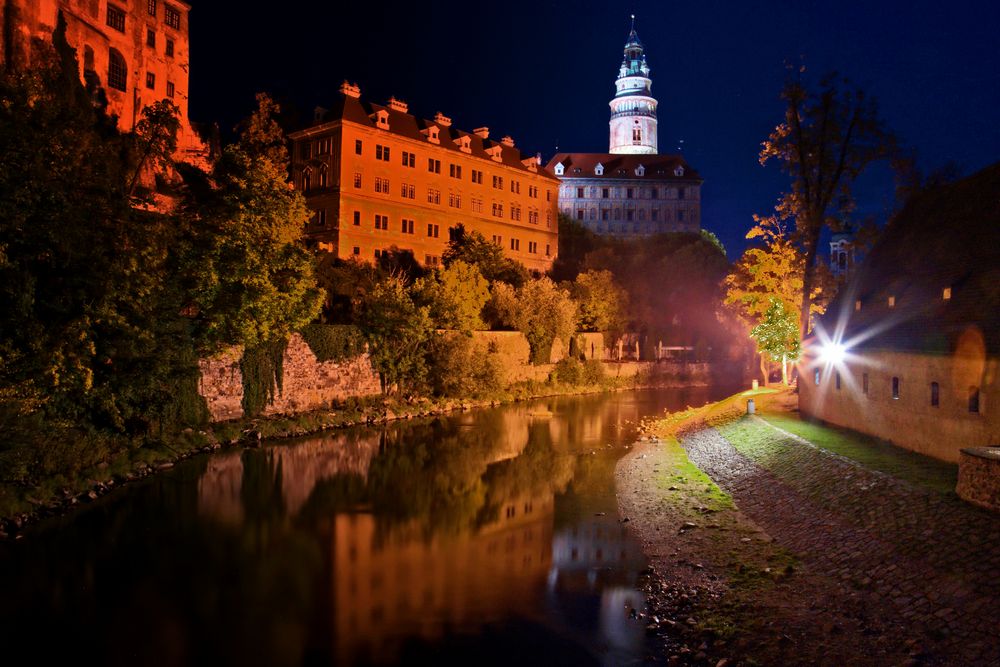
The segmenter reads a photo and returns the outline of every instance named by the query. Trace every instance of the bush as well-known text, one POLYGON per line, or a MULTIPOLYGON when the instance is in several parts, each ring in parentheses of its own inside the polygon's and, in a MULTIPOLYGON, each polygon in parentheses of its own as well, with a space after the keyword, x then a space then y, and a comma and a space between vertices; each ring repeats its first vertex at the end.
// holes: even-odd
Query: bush
POLYGON ((429 347, 429 369, 428 378, 431 391, 434 395, 443 397, 480 398, 492 396, 503 389, 503 371, 498 355, 483 350, 482 346, 477 346, 471 337, 462 333, 436 333, 431 339, 429 347))
POLYGON ((365 351, 365 341, 363 335, 358 327, 351 325, 334 325, 313 323, 303 327, 300 333, 319 362, 334 361, 343 361, 355 358, 365 351))
POLYGON ((598 360, 593 359, 583 362, 582 367, 583 382, 587 385, 602 385, 606 378, 604 363, 598 360))
POLYGON ((554 382, 571 386, 575 386, 583 384, 583 364, 575 358, 571 357, 565 357, 558 362, 550 375, 550 380, 554 382))

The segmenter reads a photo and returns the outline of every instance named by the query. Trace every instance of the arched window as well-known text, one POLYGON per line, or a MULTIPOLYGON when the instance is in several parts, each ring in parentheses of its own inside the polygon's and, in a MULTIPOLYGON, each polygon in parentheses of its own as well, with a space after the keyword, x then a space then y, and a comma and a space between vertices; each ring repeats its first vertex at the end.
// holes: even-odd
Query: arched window
POLYGON ((108 87, 123 91, 127 91, 127 66, 124 58, 116 49, 109 49, 109 56, 108 87))
POLYGON ((303 171, 302 176, 302 191, 305 193, 310 191, 311 185, 311 170, 307 168, 303 171))
POLYGON ((323 188, 327 187, 327 168, 325 164, 320 167, 319 172, 319 187, 323 188))

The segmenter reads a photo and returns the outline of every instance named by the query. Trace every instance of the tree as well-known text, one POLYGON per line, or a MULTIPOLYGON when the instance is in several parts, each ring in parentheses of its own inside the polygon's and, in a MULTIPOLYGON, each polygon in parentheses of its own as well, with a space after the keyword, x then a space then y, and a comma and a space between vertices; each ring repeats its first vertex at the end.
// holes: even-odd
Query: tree
POLYGON ((265 95, 258 95, 258 108, 247 122, 238 142, 225 148, 215 171, 218 188, 210 197, 210 201, 197 212, 203 224, 207 251, 198 261, 202 264, 202 282, 194 299, 206 339, 214 343, 239 344, 254 347, 282 338, 313 320, 319 313, 324 297, 314 275, 314 258, 301 243, 301 232, 310 215, 303 196, 292 188, 287 179, 288 159, 281 130, 273 116, 278 107, 265 95))
POLYGON ((420 387, 427 375, 426 347, 433 330, 428 307, 416 305, 404 283, 399 277, 389 277, 375 286, 364 298, 360 311, 358 324, 369 345, 369 354, 373 365, 379 374, 382 391, 386 394, 420 387))
POLYGON ((797 320, 797 313, 778 297, 772 297, 769 301, 769 305, 760 322, 751 331, 751 337, 756 341, 761 352, 768 355, 772 360, 781 363, 783 384, 788 385, 788 361, 797 361, 801 350, 801 338, 797 320))
POLYGON ((144 170, 148 169, 164 171, 172 166, 172 157, 177 147, 177 134, 180 128, 179 108, 168 100, 162 100, 143 108, 140 119, 135 128, 134 134, 136 157, 134 170, 128 186, 128 192, 132 196, 144 170))
POLYGON ((518 288, 530 279, 529 271, 520 263, 505 256, 501 247, 497 244, 486 240, 482 234, 476 231, 468 231, 460 224, 450 231, 451 237, 442 258, 444 265, 449 266, 452 262, 459 261, 476 266, 488 282, 501 281, 518 288))
POLYGON ((810 90, 800 78, 787 82, 782 93, 785 104, 785 118, 762 145, 758 160, 763 165, 772 160, 778 161, 791 180, 791 189, 780 197, 776 210, 780 217, 794 216, 798 242, 802 248, 805 265, 800 310, 800 327, 804 336, 809 330, 811 296, 815 281, 814 272, 820 236, 824 226, 835 228, 854 211, 853 182, 872 163, 893 153, 895 142, 878 117, 874 100, 835 74, 827 74, 820 82, 818 90, 810 90))
POLYGON ((524 334, 529 344, 532 364, 549 363, 552 345, 557 338, 567 345, 576 323, 576 306, 568 292, 558 287, 547 276, 539 279, 530 281, 517 290, 516 305, 511 314, 514 326, 524 334))
POLYGON ((628 304, 628 295, 616 283, 611 272, 606 270, 596 271, 591 270, 579 274, 574 282, 569 284, 570 292, 578 305, 577 316, 577 327, 578 331, 599 332, 613 332, 620 333, 624 329, 628 304))
POLYGON ((435 327, 465 332, 485 329, 481 315, 484 306, 489 297, 488 283, 476 267, 456 259, 447 267, 435 270, 433 274, 427 278, 418 280, 413 287, 417 301, 428 306, 431 318, 435 327))

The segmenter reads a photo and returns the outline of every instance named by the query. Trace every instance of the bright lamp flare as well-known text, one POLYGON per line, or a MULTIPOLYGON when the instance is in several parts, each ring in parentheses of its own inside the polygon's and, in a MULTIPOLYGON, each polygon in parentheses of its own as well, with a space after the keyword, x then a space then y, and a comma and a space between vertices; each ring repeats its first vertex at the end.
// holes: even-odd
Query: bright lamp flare
POLYGON ((840 343, 831 341, 826 343, 821 347, 820 356, 820 361, 825 364, 832 365, 837 365, 843 363, 847 355, 846 347, 840 343))

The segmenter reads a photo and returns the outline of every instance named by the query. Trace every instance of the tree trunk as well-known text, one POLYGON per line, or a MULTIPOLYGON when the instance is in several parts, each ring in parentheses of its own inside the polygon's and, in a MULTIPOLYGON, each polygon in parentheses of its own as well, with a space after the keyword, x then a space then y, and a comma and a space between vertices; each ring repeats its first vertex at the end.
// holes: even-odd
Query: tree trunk
POLYGON ((788 372, 787 355, 782 355, 782 381, 783 385, 787 387, 789 385, 788 372))
POLYGON ((814 273, 813 269, 816 259, 820 232, 822 228, 822 221, 820 220, 815 223, 810 223, 810 232, 805 242, 806 247, 805 262, 803 272, 802 301, 800 316, 800 323, 801 333, 803 340, 809 333, 811 302, 811 292, 813 287, 814 273))
POLYGON ((759 357, 760 370, 763 378, 763 386, 767 387, 769 383, 769 375, 765 358, 764 354, 760 352, 759 357))

